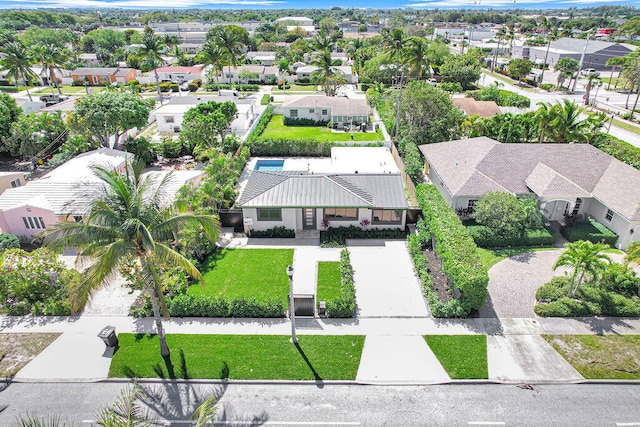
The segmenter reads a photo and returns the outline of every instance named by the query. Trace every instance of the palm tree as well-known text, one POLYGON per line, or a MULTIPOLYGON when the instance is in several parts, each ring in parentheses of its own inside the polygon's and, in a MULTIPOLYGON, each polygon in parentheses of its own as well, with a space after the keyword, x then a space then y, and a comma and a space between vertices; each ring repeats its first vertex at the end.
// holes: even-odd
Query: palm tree
POLYGON ((425 69, 429 70, 429 46, 425 38, 417 37, 410 37, 407 41, 405 51, 403 57, 403 61, 409 70, 409 74, 416 77, 419 81, 422 77, 425 69))
POLYGON ((141 165, 137 165, 123 174, 97 167, 93 170, 103 186, 93 197, 86 222, 60 222, 43 233, 45 245, 58 250, 67 246, 80 248, 79 256, 85 256, 95 260, 94 264, 85 271, 85 280, 79 288, 74 290, 74 311, 85 304, 92 291, 105 285, 118 271, 120 266, 131 260, 137 261, 141 272, 140 285, 150 296, 162 356, 167 357, 170 353, 162 327, 161 310, 166 314, 166 307, 164 303, 162 277, 159 264, 164 263, 180 267, 192 277, 202 280, 202 276, 195 266, 166 243, 175 240, 175 231, 190 225, 199 225, 212 240, 217 240, 219 222, 214 216, 179 213, 175 206, 163 208, 166 189, 171 179, 170 174, 159 182, 141 176, 141 165))
POLYGON ((229 65, 230 63, 224 50, 212 40, 207 40, 202 47, 196 56, 196 61, 206 66, 208 65, 212 66, 213 71, 216 77, 216 82, 219 83, 218 78, 218 73, 222 73, 224 66, 229 65))
POLYGON ((156 424, 148 419, 146 411, 136 402, 144 392, 140 386, 135 382, 132 384, 128 384, 122 389, 118 398, 112 406, 104 407, 97 413, 97 425, 105 427, 118 427, 122 426, 133 427, 150 427, 156 424))
POLYGON ((499 54, 500 45, 502 40, 504 40, 507 35, 507 32, 504 27, 501 27, 496 33, 497 45, 496 50, 494 54, 494 59, 492 63, 491 71, 493 72, 495 68, 499 54))
POLYGON ((165 64, 165 62, 161 55, 161 53, 165 47, 163 43, 162 38, 156 35, 148 26, 144 32, 142 40, 142 46, 138 47, 136 51, 135 56, 145 64, 149 69, 153 69, 159 98, 162 106, 163 101, 157 68, 165 64))
POLYGON ((399 28, 390 29, 384 28, 382 35, 383 49, 390 61, 394 62, 395 68, 395 80, 396 84, 401 84, 398 80, 399 68, 406 42, 406 38, 404 32, 399 28))
POLYGON ((44 48, 44 55, 40 58, 44 68, 48 74, 48 83, 51 88, 52 81, 59 94, 62 95, 61 89, 58 84, 58 80, 56 77, 56 71, 61 72, 61 67, 68 61, 69 57, 67 51, 53 44, 47 44, 44 48))
POLYGON ((326 96, 329 96, 331 92, 330 87, 332 78, 336 76, 336 71, 335 66, 340 65, 340 60, 336 60, 332 59, 330 51, 326 50, 314 56, 310 63, 310 64, 320 68, 312 73, 317 77, 319 81, 324 87, 326 96))
POLYGON ((559 35, 557 27, 556 29, 555 27, 551 33, 547 35, 547 39, 548 41, 544 59, 543 64, 543 66, 540 78, 540 82, 543 83, 544 72, 546 68, 547 64, 548 55, 551 43, 559 39, 559 35))
POLYGON ((539 203, 539 201, 535 196, 527 195, 520 199, 523 207, 523 212, 525 216, 527 223, 530 227, 535 228, 541 226, 544 218, 544 215, 539 203))
POLYGON ((563 143, 582 142, 587 142, 586 122, 579 119, 582 109, 571 100, 566 99, 557 103, 551 107, 551 114, 552 118, 550 122, 550 129, 553 142, 563 143))
POLYGON ((597 280, 604 270, 607 264, 612 262, 610 257, 606 253, 611 251, 609 245, 601 243, 593 243, 589 241, 578 241, 571 243, 565 243, 566 250, 560 256, 553 266, 554 272, 557 268, 565 266, 573 269, 569 291, 569 297, 573 297, 578 290, 586 274, 588 274, 597 280))
POLYGON ((311 42, 311 47, 316 51, 333 51, 334 44, 329 35, 325 31, 321 30, 313 39, 311 42))
MULTIPOLYGON (((615 71, 616 67, 620 67, 620 71, 618 73, 618 80, 620 77, 620 75, 622 71, 622 67, 623 67, 626 61, 626 58, 622 57, 613 57, 608 59, 605 65, 608 66, 612 67, 612 71, 609 80, 607 90, 610 90, 610 87, 613 75, 615 71)), ((617 86, 617 81, 616 83, 616 88, 617 86)))
POLYGON ((231 65, 235 69, 239 63, 239 60, 242 56, 242 48, 244 44, 240 33, 233 28, 234 26, 230 25, 224 27, 221 31, 217 32, 215 36, 214 41, 221 49, 224 52, 228 62, 229 70, 229 84, 232 85, 231 65))
POLYGON ((640 265, 640 242, 635 241, 628 244, 626 248, 626 254, 624 259, 626 264, 635 263, 640 265))
POLYGON ((549 128, 552 117, 552 112, 550 104, 544 102, 540 102, 537 104, 539 107, 535 114, 536 118, 538 119, 539 133, 540 134, 539 141, 541 143, 543 143, 545 139, 545 134, 551 130, 549 128))
POLYGON ((31 65, 34 63, 30 53, 21 42, 17 41, 8 44, 2 48, 3 57, 0 61, 0 68, 8 71, 7 73, 7 77, 15 82, 16 87, 18 87, 20 80, 24 82, 29 99, 33 102, 33 100, 28 88, 29 82, 37 77, 35 73, 31 69, 31 65))

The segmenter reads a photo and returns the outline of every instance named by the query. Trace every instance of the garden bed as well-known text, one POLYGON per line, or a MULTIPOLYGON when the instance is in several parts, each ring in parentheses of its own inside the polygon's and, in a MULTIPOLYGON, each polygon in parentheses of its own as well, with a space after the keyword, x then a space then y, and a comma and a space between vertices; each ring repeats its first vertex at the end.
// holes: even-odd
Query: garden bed
POLYGON ((431 284, 438 297, 439 301, 445 303, 450 300, 453 299, 452 290, 450 286, 448 277, 442 268, 442 261, 438 255, 433 250, 422 251, 427 261, 427 271, 431 279, 431 284))
POLYGON ((582 240, 587 240, 596 243, 603 242, 612 246, 614 246, 619 236, 605 226, 591 217, 588 217, 583 220, 571 226, 564 226, 560 228, 561 234, 571 242, 582 240))
POLYGON ((404 229, 365 229, 354 226, 347 227, 329 227, 325 230, 320 232, 320 247, 345 247, 347 239, 405 239, 407 235, 407 231, 404 229))

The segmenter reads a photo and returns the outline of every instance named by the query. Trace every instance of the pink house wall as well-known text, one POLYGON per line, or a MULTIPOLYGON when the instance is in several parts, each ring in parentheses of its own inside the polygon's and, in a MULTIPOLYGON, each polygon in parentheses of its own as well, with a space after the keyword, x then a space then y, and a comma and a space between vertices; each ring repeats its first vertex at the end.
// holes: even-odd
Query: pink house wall
POLYGON ((54 224, 58 223, 59 221, 52 211, 37 207, 29 206, 27 205, 1 212, 0 226, 3 232, 13 234, 17 236, 28 236, 33 237, 38 235, 44 230, 40 228, 27 229, 24 224, 22 217, 42 217, 47 228, 54 224))

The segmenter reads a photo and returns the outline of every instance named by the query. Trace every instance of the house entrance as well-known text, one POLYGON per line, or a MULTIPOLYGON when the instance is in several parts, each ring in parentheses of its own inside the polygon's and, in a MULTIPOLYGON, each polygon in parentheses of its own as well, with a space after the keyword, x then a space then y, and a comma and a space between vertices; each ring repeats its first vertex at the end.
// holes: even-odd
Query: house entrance
POLYGON ((314 208, 304 208, 303 211, 303 229, 306 230, 315 230, 316 228, 316 209, 314 208))

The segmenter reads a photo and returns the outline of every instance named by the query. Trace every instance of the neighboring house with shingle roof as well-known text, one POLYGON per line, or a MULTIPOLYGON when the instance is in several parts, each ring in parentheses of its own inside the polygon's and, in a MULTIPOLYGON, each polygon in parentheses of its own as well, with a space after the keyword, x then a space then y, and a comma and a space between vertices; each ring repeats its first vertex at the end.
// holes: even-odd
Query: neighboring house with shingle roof
POLYGON ((384 148, 333 148, 331 159, 305 159, 309 162, 295 159, 282 159, 282 170, 260 170, 260 159, 250 162, 249 178, 235 205, 242 209, 247 230, 265 230, 280 226, 295 230, 322 230, 325 220, 331 227, 358 226, 368 222, 370 228, 404 228, 408 206, 402 179, 388 150, 384 148))
POLYGON ((478 101, 473 98, 453 98, 452 101, 453 105, 463 111, 467 116, 471 117, 475 115, 479 116, 481 118, 490 118, 497 114, 497 115, 502 114, 500 108, 495 101, 478 101))
POLYGON ((117 67, 115 68, 77 68, 71 72, 71 78, 76 84, 83 85, 85 82, 89 85, 99 85, 117 83, 127 84, 132 80, 136 79, 138 75, 137 70, 130 68, 123 68, 117 67))
POLYGON ((472 208, 476 201, 488 191, 501 191, 519 195, 533 194, 539 199, 546 218, 551 221, 562 221, 565 214, 575 213, 591 216, 619 235, 617 246, 622 249, 631 241, 640 239, 640 171, 587 144, 503 144, 486 137, 475 138, 423 145, 419 147, 426 159, 425 175, 436 186, 454 209, 472 208))
POLYGON ((367 103, 365 99, 351 99, 344 97, 330 97, 324 96, 313 95, 286 100, 282 106, 282 111, 284 116, 290 118, 301 118, 313 120, 317 122, 326 122, 331 121, 336 127, 341 129, 346 125, 352 124, 357 126, 362 123, 368 123, 371 112, 371 108, 367 103))

